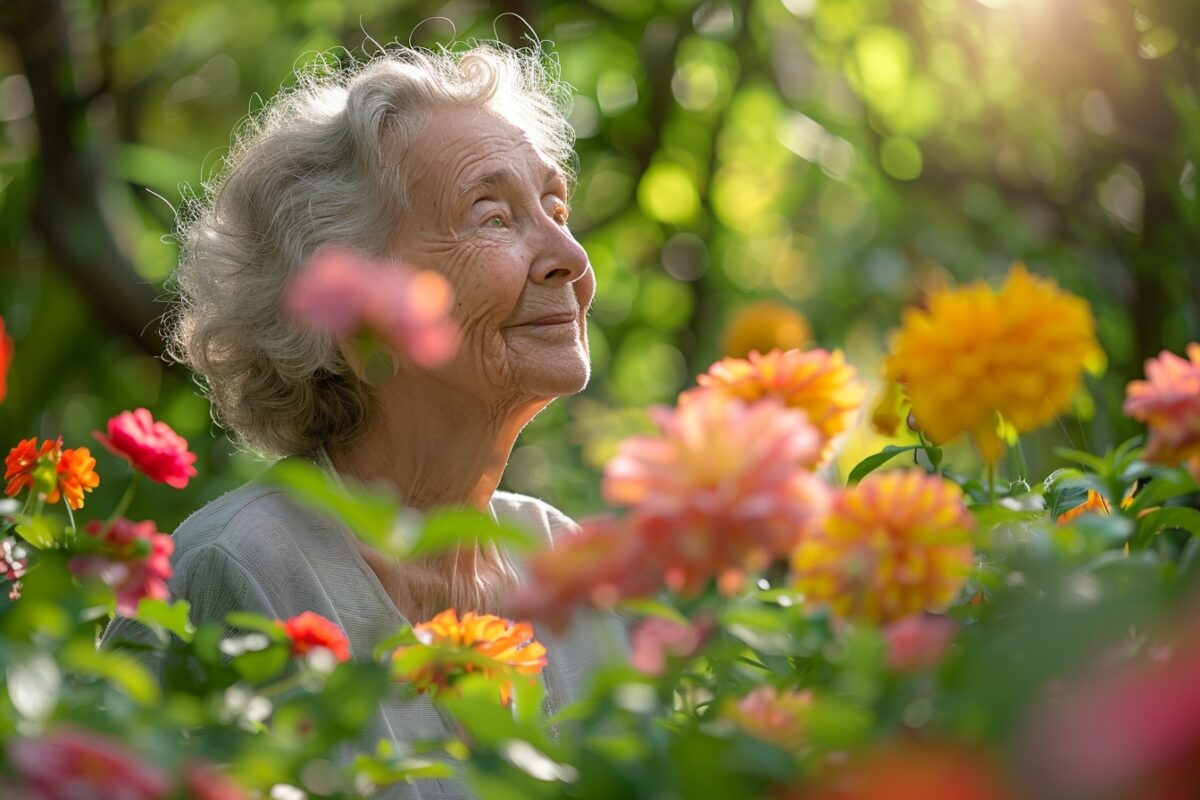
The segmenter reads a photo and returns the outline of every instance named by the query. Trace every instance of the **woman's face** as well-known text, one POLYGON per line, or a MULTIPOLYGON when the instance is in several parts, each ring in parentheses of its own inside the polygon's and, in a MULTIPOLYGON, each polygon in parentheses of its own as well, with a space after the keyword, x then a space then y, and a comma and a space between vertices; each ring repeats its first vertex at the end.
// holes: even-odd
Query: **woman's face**
POLYGON ((594 277, 586 254, 567 228, 567 185, 560 170, 534 148, 524 131, 491 110, 454 108, 436 112, 418 133, 398 168, 408 170, 409 212, 394 240, 395 255, 417 268, 436 270, 448 279, 455 290, 455 317, 463 332, 458 356, 434 374, 438 379, 488 400, 525 401, 579 392, 587 383, 589 371, 585 316, 595 291, 594 277))

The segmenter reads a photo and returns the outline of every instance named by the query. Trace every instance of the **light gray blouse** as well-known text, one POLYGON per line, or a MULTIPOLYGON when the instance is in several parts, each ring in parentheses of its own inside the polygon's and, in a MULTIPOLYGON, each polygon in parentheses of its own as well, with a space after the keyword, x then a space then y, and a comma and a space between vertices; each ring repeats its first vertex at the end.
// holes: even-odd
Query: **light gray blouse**
MULTIPOLYGON (((243 610, 274 618, 288 618, 310 610, 337 623, 346 632, 354 659, 371 659, 375 644, 407 623, 358 551, 348 530, 328 518, 294 504, 281 489, 253 482, 210 503, 189 517, 175 533, 174 576, 168 581, 172 597, 190 601, 193 623, 220 622, 231 610, 243 610)), ((547 665, 543 673, 548 714, 580 698, 595 667, 607 659, 624 658, 628 639, 616 616, 581 611, 560 637, 537 625, 536 638, 547 647, 547 665)), ((372 750, 379 738, 399 741, 448 738, 449 727, 427 696, 404 699, 395 690, 384 697, 363 734, 360 750, 372 750)), ((552 545, 557 536, 571 535, 578 527, 557 509, 532 497, 497 491, 489 504, 496 518, 519 526, 552 545)), ((422 779, 410 785, 398 784, 374 795, 389 800, 444 800, 473 797, 463 782, 457 780, 422 779)), ((118 646, 122 641, 149 642, 154 635, 139 623, 119 617, 105 630, 102 646, 118 646)))

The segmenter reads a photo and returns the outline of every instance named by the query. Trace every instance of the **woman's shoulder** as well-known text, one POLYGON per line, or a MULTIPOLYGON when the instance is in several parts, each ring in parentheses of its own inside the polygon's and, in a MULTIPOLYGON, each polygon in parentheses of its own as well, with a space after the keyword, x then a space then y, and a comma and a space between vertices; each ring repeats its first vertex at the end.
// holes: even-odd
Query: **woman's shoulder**
POLYGON ((551 541, 565 535, 572 535, 580 530, 578 524, 560 510, 545 501, 526 495, 501 491, 496 491, 493 496, 491 504, 499 520, 514 523, 535 533, 545 534, 551 541))

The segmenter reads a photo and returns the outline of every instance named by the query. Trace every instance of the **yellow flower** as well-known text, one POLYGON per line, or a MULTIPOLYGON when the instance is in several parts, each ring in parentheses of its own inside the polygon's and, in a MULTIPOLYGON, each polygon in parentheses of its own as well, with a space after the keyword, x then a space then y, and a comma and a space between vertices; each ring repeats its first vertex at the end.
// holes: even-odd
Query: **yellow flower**
POLYGON ((811 339, 811 331, 805 318, 790 306, 774 301, 761 301, 746 305, 739 309, 726 327, 722 347, 724 355, 732 357, 746 357, 751 351, 765 352, 778 348, 786 350, 801 347, 811 339))
POLYGON ((865 387, 857 378, 856 369, 847 364, 841 351, 830 352, 822 349, 781 351, 776 349, 764 355, 752 351, 747 358, 726 358, 712 365, 706 374, 699 376, 698 382, 702 387, 750 402, 766 397, 775 397, 788 407, 803 411, 822 436, 822 448, 818 464, 827 462, 832 453, 832 439, 853 426, 865 394, 865 387))
POLYGON ((903 387, 897 382, 893 380, 887 380, 872 406, 871 421, 872 427, 879 433, 885 436, 894 436, 905 418, 903 387))
POLYGON ((827 605, 835 615, 884 623, 926 610, 941 611, 962 587, 974 557, 969 535, 975 524, 956 485, 918 469, 871 474, 857 486, 844 489, 835 496, 831 510, 815 533, 803 539, 791 557, 797 586, 810 602, 827 605))
POLYGON ((1019 433, 1038 428, 1067 407, 1080 384, 1083 368, 1103 358, 1094 334, 1095 322, 1086 302, 1059 289, 1052 281, 1031 276, 1022 264, 1016 263, 999 293, 981 283, 955 290, 941 290, 931 297, 928 310, 906 310, 902 327, 894 336, 886 368, 888 377, 904 384, 919 428, 936 444, 946 443, 964 432, 970 434, 984 459, 991 464, 998 460, 1005 446, 996 429, 1003 422, 1019 433))
MULTIPOLYGON (((451 608, 440 613, 430 620, 413 626, 413 632, 420 645, 400 648, 394 653, 395 677, 413 682, 420 692, 434 686, 449 688, 460 675, 477 670, 490 677, 513 675, 533 676, 541 673, 546 664, 546 648, 535 640, 532 626, 527 622, 516 623, 493 615, 478 615, 472 612, 465 612, 460 619, 455 609, 451 608), (421 652, 410 662, 413 651, 423 647, 437 651, 434 657, 426 658, 421 652)), ((501 701, 507 705, 511 698, 511 681, 501 684, 501 701)))

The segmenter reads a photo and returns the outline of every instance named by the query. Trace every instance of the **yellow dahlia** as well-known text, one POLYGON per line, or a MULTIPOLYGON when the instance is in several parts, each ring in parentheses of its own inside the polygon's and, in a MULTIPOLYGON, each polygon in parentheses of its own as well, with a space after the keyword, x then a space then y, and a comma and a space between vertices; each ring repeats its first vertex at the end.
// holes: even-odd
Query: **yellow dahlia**
POLYGON ((804 411, 823 438, 819 464, 826 462, 832 453, 832 439, 853 426, 865 394, 865 387, 857 378, 855 367, 847 364, 841 351, 830 352, 822 349, 781 351, 776 348, 765 355, 753 351, 747 358, 726 358, 712 365, 707 373, 698 377, 699 386, 751 402, 764 397, 774 397, 790 408, 804 411))
POLYGON ((973 551, 969 536, 975 520, 966 510, 959 486, 918 469, 871 474, 856 486, 843 489, 834 496, 831 509, 813 533, 801 541, 791 556, 797 587, 810 602, 827 605, 835 615, 884 623, 926 610, 941 611, 962 587, 972 563, 973 551))
POLYGON ((1164 350, 1158 358, 1147 360, 1145 367, 1146 380, 1130 382, 1123 411, 1131 417, 1148 425, 1151 434, 1144 455, 1149 460, 1173 465, 1184 463, 1196 480, 1200 482, 1200 343, 1190 343, 1187 348, 1187 360, 1164 350))
POLYGON ((964 432, 970 434, 984 459, 991 465, 1002 455, 1004 445, 996 430, 1002 421, 1020 433, 1038 428, 1068 406, 1081 381, 1082 369, 1102 356, 1094 333, 1095 323, 1087 302, 1059 289, 1053 281, 1029 275, 1023 264, 1016 263, 999 293, 982 283, 934 293, 927 310, 907 309, 901 329, 894 335, 886 368, 888 377, 904 384, 918 426, 936 444, 946 443, 964 432))
MULTIPOLYGON (((461 675, 478 670, 490 677, 539 675, 546 664, 546 648, 535 640, 532 626, 527 622, 516 623, 493 615, 478 615, 472 612, 465 612, 460 619, 456 610, 452 608, 440 613, 430 620, 413 626, 413 632, 420 645, 400 648, 393 654, 394 676, 399 679, 411 681, 420 692, 435 686, 448 688, 461 675)), ((500 688, 501 701, 507 705, 511 698, 511 682, 504 682, 500 688)))
POLYGON ((723 338, 722 349, 724 355, 732 357, 744 357, 753 351, 764 352, 778 348, 786 350, 801 347, 811 339, 811 332, 807 321, 801 314, 789 306, 775 301, 761 301, 746 305, 739 309, 727 325, 723 338))

